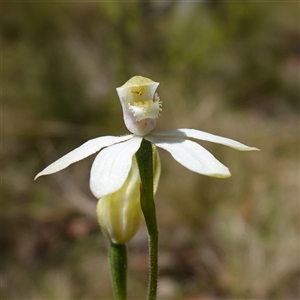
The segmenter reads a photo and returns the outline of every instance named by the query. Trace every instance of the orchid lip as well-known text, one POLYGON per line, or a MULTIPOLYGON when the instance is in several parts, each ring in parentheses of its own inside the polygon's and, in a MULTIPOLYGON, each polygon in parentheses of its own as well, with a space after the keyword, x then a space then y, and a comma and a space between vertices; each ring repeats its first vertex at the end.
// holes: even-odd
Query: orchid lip
POLYGON ((160 111, 162 111, 162 103, 157 93, 155 93, 154 100, 146 100, 137 102, 129 103, 128 102, 128 107, 129 109, 133 114, 137 122, 147 118, 154 119, 158 118, 160 114, 160 111))

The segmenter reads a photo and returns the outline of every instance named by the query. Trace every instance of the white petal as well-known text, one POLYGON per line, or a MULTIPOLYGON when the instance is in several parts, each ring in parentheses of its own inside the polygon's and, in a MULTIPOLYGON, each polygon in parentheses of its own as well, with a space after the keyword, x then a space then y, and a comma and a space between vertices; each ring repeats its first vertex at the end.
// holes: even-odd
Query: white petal
POLYGON ((116 191, 122 186, 126 179, 130 170, 132 163, 132 158, 139 148, 142 140, 142 137, 133 136, 130 140, 119 144, 114 145, 103 150, 97 155, 91 169, 90 188, 95 197, 98 199, 116 191))
POLYGON ((254 147, 250 147, 231 139, 215 135, 205 132, 199 130, 191 129, 177 129, 175 130, 163 132, 151 133, 151 135, 156 136, 164 137, 185 138, 190 138, 207 141, 215 143, 222 144, 241 151, 259 151, 259 149, 254 147))
POLYGON ((181 164, 190 170, 204 175, 215 177, 230 177, 230 172, 227 167, 222 164, 209 152, 204 148, 198 144, 194 142, 187 140, 178 139, 170 138, 164 138, 149 136, 144 137, 149 141, 153 143, 158 147, 162 148, 168 151, 173 157, 176 160, 181 164))
POLYGON ((48 175, 59 171, 78 161, 83 159, 93 154, 103 148, 117 143, 125 141, 131 138, 133 135, 128 135, 119 137, 115 136, 107 136, 95 138, 88 141, 72 151, 68 153, 47 167, 42 171, 36 175, 35 180, 39 177, 44 175, 48 175))

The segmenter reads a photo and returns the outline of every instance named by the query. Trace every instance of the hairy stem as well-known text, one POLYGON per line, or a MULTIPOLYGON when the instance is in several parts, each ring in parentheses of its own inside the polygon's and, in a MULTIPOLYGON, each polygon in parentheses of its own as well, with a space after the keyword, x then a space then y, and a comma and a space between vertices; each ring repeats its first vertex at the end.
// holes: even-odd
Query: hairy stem
POLYGON ((110 251, 109 254, 111 267, 113 287, 114 292, 116 300, 126 300, 126 286, 127 280, 126 282, 127 262, 127 254, 126 245, 124 244, 117 244, 111 243, 110 247, 110 251))
POLYGON ((157 292, 158 270, 158 231, 157 227, 156 214, 153 189, 153 155, 152 144, 143 138, 141 146, 136 155, 138 165, 141 179, 141 206, 144 216, 148 232, 149 240, 149 260, 150 264, 149 273, 148 291, 147 300, 155 300, 157 292))

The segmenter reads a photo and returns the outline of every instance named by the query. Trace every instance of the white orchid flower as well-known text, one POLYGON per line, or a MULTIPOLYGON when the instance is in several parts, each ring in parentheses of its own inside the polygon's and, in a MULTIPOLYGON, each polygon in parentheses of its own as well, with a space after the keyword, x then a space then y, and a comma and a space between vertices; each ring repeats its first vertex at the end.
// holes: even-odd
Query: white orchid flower
POLYGON ((225 145, 240 151, 248 151, 259 150, 254 147, 249 147, 243 144, 233 140, 193 129, 178 129, 170 131, 160 132, 154 132, 155 124, 160 112, 162 104, 158 96, 155 92, 159 84, 147 78, 139 76, 134 76, 122 86, 116 89, 122 106, 125 125, 132 134, 121 136, 109 136, 99 137, 88 141, 79 147, 65 155, 47 167, 37 175, 35 179, 43 175, 48 175, 59 171, 78 161, 83 159, 99 151, 92 165, 90 176, 90 188, 95 197, 99 199, 118 191, 126 181, 132 165, 132 158, 141 146, 142 139, 146 139, 153 144, 169 152, 175 160, 191 171, 208 176, 223 178, 231 176, 230 171, 209 152, 204 148, 192 140, 202 140, 225 145))

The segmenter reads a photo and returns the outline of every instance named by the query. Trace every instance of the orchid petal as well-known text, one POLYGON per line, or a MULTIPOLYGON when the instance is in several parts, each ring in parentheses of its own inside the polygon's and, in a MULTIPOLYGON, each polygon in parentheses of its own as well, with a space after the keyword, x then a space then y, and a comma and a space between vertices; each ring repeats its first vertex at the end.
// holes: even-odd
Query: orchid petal
POLYGON ((50 165, 36 175, 35 180, 39 177, 44 175, 48 175, 59 171, 78 161, 79 161, 93 154, 103 148, 111 145, 125 141, 131 138, 133 135, 127 135, 125 136, 119 136, 121 137, 113 136, 107 136, 95 138, 88 141, 83 144, 77 148, 68 153, 50 165))
POLYGON ((157 146, 168 151, 173 157, 176 160, 185 167, 192 171, 205 175, 215 177, 223 178, 231 176, 230 172, 226 166, 221 163, 209 152, 204 148, 198 144, 194 142, 187 140, 178 139, 170 138, 163 138, 150 136, 146 136, 145 139, 146 139, 157 146))
POLYGON ((220 144, 225 145, 240 151, 259 151, 259 149, 254 147, 250 147, 231 139, 215 135, 205 132, 199 130, 191 129, 178 129, 170 131, 160 132, 151 133, 152 136, 166 137, 179 138, 190 138, 207 141, 220 144))
POLYGON ((99 199, 118 190, 125 182, 130 170, 132 163, 132 158, 139 148, 143 137, 134 136, 129 140, 125 142, 118 144, 112 146, 101 151, 96 157, 91 169, 90 184, 90 188, 95 197, 99 199))

